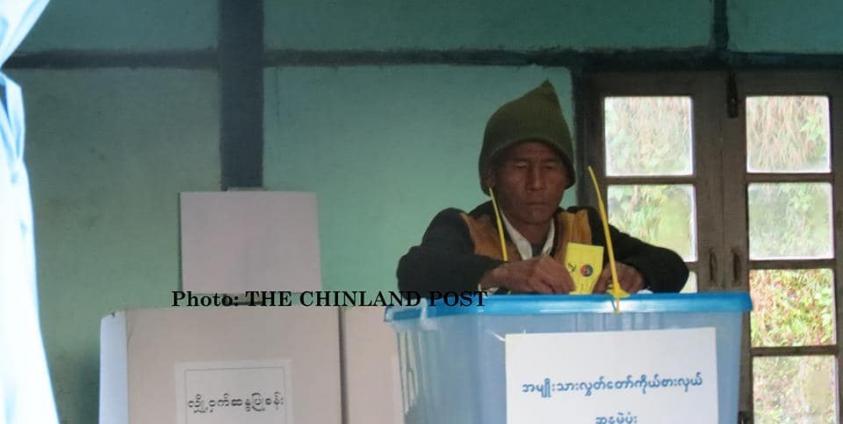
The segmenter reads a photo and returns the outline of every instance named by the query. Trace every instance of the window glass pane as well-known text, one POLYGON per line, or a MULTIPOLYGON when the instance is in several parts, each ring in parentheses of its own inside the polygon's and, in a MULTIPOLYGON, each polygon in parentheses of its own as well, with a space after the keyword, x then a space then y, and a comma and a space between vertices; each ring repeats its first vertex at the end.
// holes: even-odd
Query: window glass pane
POLYGON ((685 285, 681 291, 681 293, 697 293, 698 291, 697 280, 697 276, 695 272, 689 271, 689 276, 685 285))
POLYGON ((811 258, 829 258, 833 256, 831 217, 831 185, 827 183, 785 183, 765 184, 750 184, 748 188, 750 258, 755 259, 811 258))
POLYGON ((690 97, 606 97, 604 103, 606 170, 608 176, 654 175, 690 175, 692 171, 692 154, 691 101, 690 97))
POLYGON ((696 261, 696 233, 694 189, 692 185, 610 185, 608 189, 607 197, 609 219, 610 223, 627 233, 653 244, 674 250, 687 261, 696 261))
POLYGON ((835 329, 833 286, 833 272, 829 269, 810 269, 808 270, 754 270, 750 272, 750 289, 753 305, 751 316, 751 338, 753 346, 782 346, 827 345, 836 343, 835 329))
POLYGON ((799 357, 753 357, 753 375, 754 419, 756 424, 792 424, 815 423, 836 423, 835 395, 836 391, 836 376, 835 358, 831 356, 803 356, 799 357))
POLYGON ((751 172, 828 172, 830 168, 830 145, 829 102, 826 96, 760 96, 746 98, 746 106, 747 170, 751 172))

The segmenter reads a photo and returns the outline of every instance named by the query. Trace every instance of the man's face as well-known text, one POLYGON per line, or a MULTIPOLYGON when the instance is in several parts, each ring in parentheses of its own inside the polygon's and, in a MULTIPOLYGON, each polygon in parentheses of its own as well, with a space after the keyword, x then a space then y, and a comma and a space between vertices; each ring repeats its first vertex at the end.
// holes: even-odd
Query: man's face
POLYGON ((510 221, 517 228, 526 225, 545 225, 551 218, 559 205, 569 181, 568 172, 558 153, 546 144, 534 141, 525 141, 515 144, 502 152, 486 181, 486 185, 493 188, 496 199, 510 221))

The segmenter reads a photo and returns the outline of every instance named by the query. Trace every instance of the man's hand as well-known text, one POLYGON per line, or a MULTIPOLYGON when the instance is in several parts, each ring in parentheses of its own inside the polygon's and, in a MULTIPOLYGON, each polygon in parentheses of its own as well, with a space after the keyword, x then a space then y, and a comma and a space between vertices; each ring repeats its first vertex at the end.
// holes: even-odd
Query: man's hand
POLYGON ((562 293, 568 293, 574 289, 574 283, 569 273, 562 264, 548 256, 542 256, 525 260, 506 263, 487 272, 480 281, 481 288, 488 288, 495 287, 506 288, 516 293, 541 293, 545 294, 562 293))
MULTIPOLYGON (((633 267, 616 261, 616 267, 618 280, 622 289, 631 294, 639 291, 644 288, 644 279, 640 272, 633 267)), ((607 263, 593 289, 593 293, 605 293, 611 282, 611 271, 608 263, 607 263)))

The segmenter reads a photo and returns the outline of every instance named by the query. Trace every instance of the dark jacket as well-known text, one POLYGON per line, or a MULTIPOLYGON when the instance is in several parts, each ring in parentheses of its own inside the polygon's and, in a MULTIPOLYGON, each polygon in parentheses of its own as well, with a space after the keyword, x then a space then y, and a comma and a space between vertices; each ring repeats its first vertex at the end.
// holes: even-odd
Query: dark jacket
MULTIPOLYGON (((451 208, 441 211, 433 220, 424 234, 421 244, 413 247, 400 260, 397 272, 399 290, 426 294, 430 291, 454 291, 459 292, 476 290, 479 281, 486 272, 504 263, 501 258, 498 240, 497 247, 491 246, 498 237, 493 225, 494 215, 491 203, 486 202, 467 214, 460 210, 451 208)), ((654 292, 679 292, 688 278, 688 269, 680 256, 671 250, 651 245, 620 231, 616 227, 609 226, 616 261, 632 266, 640 272, 644 278, 646 288, 654 292)), ((556 216, 557 224, 556 240, 551 255, 558 259, 560 251, 568 241, 604 246, 606 241, 598 213, 592 208, 573 207, 566 210, 558 209, 556 216)), ((521 260, 507 235, 507 249, 511 260, 521 260)), ((608 251, 604 248, 604 264, 608 262, 608 251)))

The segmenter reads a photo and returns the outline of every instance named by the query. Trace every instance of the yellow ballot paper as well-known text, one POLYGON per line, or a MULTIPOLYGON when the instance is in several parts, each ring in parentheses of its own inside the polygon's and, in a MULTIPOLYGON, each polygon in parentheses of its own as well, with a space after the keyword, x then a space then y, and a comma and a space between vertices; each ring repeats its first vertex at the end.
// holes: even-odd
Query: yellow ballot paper
POLYGON ((565 261, 566 267, 571 275, 576 288, 570 294, 590 294, 602 271, 603 261, 603 246, 598 246, 575 243, 568 243, 567 248, 565 261))

